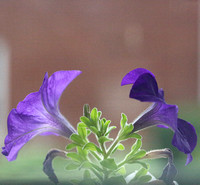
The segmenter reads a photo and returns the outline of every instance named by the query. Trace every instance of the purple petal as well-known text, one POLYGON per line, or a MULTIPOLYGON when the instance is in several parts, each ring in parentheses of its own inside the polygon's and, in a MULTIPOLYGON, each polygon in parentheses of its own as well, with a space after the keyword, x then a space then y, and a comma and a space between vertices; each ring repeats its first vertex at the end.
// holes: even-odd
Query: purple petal
POLYGON ((174 130, 177 126, 177 113, 178 109, 177 106, 173 105, 169 105, 164 103, 162 103, 158 102, 160 103, 155 103, 153 104, 146 110, 133 122, 134 130, 133 130, 134 132, 151 126, 159 125, 164 125, 164 127, 169 127, 174 130))
POLYGON ((172 144, 182 152, 183 152, 188 155, 186 163, 186 165, 190 163, 192 160, 192 156, 191 154, 195 147, 196 147, 197 141, 197 137, 195 129, 192 124, 189 123, 184 120, 180 119, 177 118, 178 108, 178 107, 174 105, 170 105, 163 103, 155 103, 151 106, 143 113, 133 122, 134 129, 133 132, 144 129, 151 126, 157 126, 165 128, 167 127, 174 131, 174 135, 172 140, 172 144))
POLYGON ((47 131, 51 131, 51 128, 46 124, 40 125, 42 124, 37 124, 27 123, 27 119, 23 119, 23 114, 21 117, 21 115, 17 113, 16 109, 13 109, 9 115, 8 120, 8 134, 5 139, 5 147, 3 147, 2 155, 3 154, 8 157, 6 158, 10 161, 15 160, 17 156, 18 152, 23 146, 24 144, 37 135, 43 132, 47 131))
MULTIPOLYGON (((177 130, 176 128, 175 133, 172 142, 173 145, 178 148, 178 149, 186 154, 189 154, 193 151, 196 146, 197 142, 197 137, 195 129, 193 126, 193 125, 186 121, 181 119, 178 119, 177 126, 177 130)), ((190 155, 188 155, 187 161, 186 164, 187 164, 192 161, 192 156, 190 155)))
POLYGON ((168 129, 169 127, 165 125, 157 125, 157 127, 164 128, 168 129))
POLYGON ((133 84, 132 88, 130 92, 130 98, 133 98, 141 101, 154 102, 163 102, 164 100, 164 93, 162 89, 159 90, 158 87, 155 77, 151 72, 145 69, 141 68, 138 68, 128 73, 122 80, 121 86, 122 85, 133 84))
POLYGON ((186 165, 188 165, 193 159, 192 155, 191 154, 187 154, 187 158, 185 166, 186 165))
POLYGON ((19 151, 23 146, 27 142, 38 134, 43 135, 47 135, 51 134, 58 135, 66 137, 69 137, 72 133, 76 132, 70 124, 58 110, 58 101, 64 89, 81 71, 58 71, 52 75, 53 77, 49 80, 46 73, 43 84, 38 92, 31 93, 22 101, 17 105, 17 108, 12 110, 9 115, 7 120, 8 128, 8 134, 5 139, 5 147, 1 148, 3 149, 2 153, 7 157, 8 161, 15 160, 19 151), (45 95, 46 99, 47 100, 43 101, 42 96, 43 89, 47 90, 45 95), (49 81, 53 86, 48 84, 49 81), (67 85, 64 85, 65 82, 67 85), (59 90, 54 89, 58 88, 59 90), (72 77, 70 78, 70 74, 72 77), (66 77, 66 79, 63 78, 66 77))
POLYGON ((149 70, 142 68, 138 68, 136 69, 135 69, 126 74, 124 78, 122 79, 121 86, 132 84, 134 84, 139 77, 144 74, 149 74, 153 77, 155 78, 154 74, 149 71, 149 70))
POLYGON ((40 90, 41 90, 42 98, 44 105, 48 112, 49 112, 52 114, 59 114, 59 110, 58 103, 61 95, 65 89, 73 79, 75 79, 81 72, 82 71, 73 70, 71 71, 58 71, 48 78, 48 75, 46 74, 44 79, 43 84, 40 90))

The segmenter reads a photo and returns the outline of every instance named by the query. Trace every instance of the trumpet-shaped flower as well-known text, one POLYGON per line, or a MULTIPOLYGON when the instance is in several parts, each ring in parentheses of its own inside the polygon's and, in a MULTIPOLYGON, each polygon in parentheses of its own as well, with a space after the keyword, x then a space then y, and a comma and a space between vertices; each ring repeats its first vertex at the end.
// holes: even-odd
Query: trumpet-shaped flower
POLYGON ((165 102, 164 97, 164 93, 162 89, 159 89, 155 78, 154 74, 146 69, 138 68, 129 72, 122 80, 121 85, 133 84, 130 93, 129 97, 139 100, 143 102, 153 102, 153 104, 146 110, 133 122, 134 128, 133 132, 152 126, 156 125, 160 127, 166 128, 170 128, 174 133, 173 139, 172 140, 172 144, 182 152, 187 153, 187 158, 186 165, 192 161, 192 156, 191 154, 195 147, 197 142, 197 137, 195 129, 192 124, 184 120, 178 118, 178 107, 175 105, 170 105, 165 102))
POLYGON ((28 95, 26 97, 23 101, 19 102, 16 108, 11 110, 7 120, 8 134, 5 139, 5 146, 1 149, 3 149, 2 154, 6 156, 9 161, 15 160, 17 156, 20 149, 31 139, 37 135, 47 135, 51 134, 56 135, 67 137, 76 132, 74 128, 70 124, 64 116, 60 113, 59 108, 59 100, 63 92, 70 82, 78 76, 82 72, 77 70, 70 71, 58 71, 48 78, 48 74, 46 72, 43 83, 38 92, 35 92, 28 95))

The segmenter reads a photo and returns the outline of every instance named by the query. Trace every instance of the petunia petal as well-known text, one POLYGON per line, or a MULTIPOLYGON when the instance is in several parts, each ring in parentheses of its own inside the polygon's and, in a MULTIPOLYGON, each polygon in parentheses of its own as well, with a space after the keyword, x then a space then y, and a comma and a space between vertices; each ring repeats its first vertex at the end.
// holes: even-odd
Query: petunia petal
POLYGON ((152 105, 133 122, 133 126, 134 126, 133 132, 135 132, 146 128, 152 126, 157 126, 165 128, 170 128, 174 133, 173 140, 172 138, 172 143, 177 149, 186 154, 188 154, 186 165, 190 163, 192 161, 192 157, 191 154, 195 147, 196 147, 197 141, 197 137, 195 129, 192 124, 184 120, 177 118, 178 107, 174 105, 170 105, 162 103, 155 103, 152 105))
POLYGON ((191 161, 192 163, 193 158, 191 154, 187 154, 187 158, 185 166, 186 165, 188 165, 191 161))
POLYGON ((72 70, 70 71, 58 71, 53 74, 48 79, 48 75, 46 74, 42 85, 40 91, 41 89, 42 100, 45 107, 49 113, 54 114, 59 114, 59 110, 58 103, 61 95, 65 89, 73 79, 74 79, 82 72, 77 70, 72 70))
POLYGON ((24 145, 26 143, 31 139, 37 135, 47 135, 51 134, 56 135, 67 137, 76 132, 72 126, 58 110, 58 101, 64 89, 72 80, 74 78, 81 72, 79 71, 74 72, 68 71, 61 71, 59 76, 59 71, 53 74, 53 78, 50 77, 50 82, 53 86, 58 88, 59 90, 53 89, 55 88, 50 88, 51 85, 46 84, 48 80, 47 72, 42 85, 39 91, 30 94, 22 101, 17 105, 17 108, 12 110, 9 115, 7 120, 8 128, 8 134, 5 139, 5 147, 1 148, 3 149, 2 153, 7 157, 8 161, 15 160, 17 156, 19 151, 24 145), (42 93, 45 85, 47 86, 46 91, 46 96, 48 100, 54 100, 54 108, 51 102, 52 107, 50 107, 47 100, 43 102, 42 93), (46 102, 47 107, 46 107, 44 102, 46 102), (70 79, 70 73, 72 76, 70 79), (67 79, 63 78, 66 76, 67 79), (47 89, 50 89, 49 92, 47 89))
MULTIPOLYGON (((194 127, 193 126, 193 125, 186 121, 181 119, 178 119, 177 126, 177 130, 175 130, 175 133, 172 142, 173 145, 178 148, 178 149, 186 154, 190 154, 194 149, 196 147, 197 141, 197 135, 194 127)), ((188 164, 192 160, 192 156, 190 155, 189 155, 186 163, 188 164)))
POLYGON ((122 80, 121 86, 122 85, 133 84, 132 88, 130 92, 130 98, 132 98, 145 102, 163 102, 164 100, 164 93, 162 89, 158 89, 158 86, 154 75, 149 71, 145 69, 141 68, 138 68, 128 73, 122 80))
POLYGON ((139 116, 133 123, 134 128, 133 132, 144 129, 151 126, 159 125, 164 125, 164 127, 169 127, 174 130, 177 126, 177 110, 178 112, 177 106, 173 105, 170 105, 158 102, 153 104, 148 108, 141 114, 139 116))
POLYGON ((138 78, 139 77, 144 74, 149 74, 153 77, 155 78, 154 74, 148 70, 143 68, 138 68, 136 69, 135 69, 126 74, 124 78, 122 79, 121 86, 132 84, 134 84, 138 78))
POLYGON ((3 147, 2 155, 3 154, 8 157, 6 158, 10 161, 15 160, 17 156, 18 152, 23 146, 26 143, 31 139, 37 135, 43 132, 48 131, 52 131, 48 124, 33 124, 25 119, 23 119, 23 115, 18 114, 16 110, 17 109, 13 109, 9 115, 8 118, 8 134, 5 139, 5 147, 3 147))

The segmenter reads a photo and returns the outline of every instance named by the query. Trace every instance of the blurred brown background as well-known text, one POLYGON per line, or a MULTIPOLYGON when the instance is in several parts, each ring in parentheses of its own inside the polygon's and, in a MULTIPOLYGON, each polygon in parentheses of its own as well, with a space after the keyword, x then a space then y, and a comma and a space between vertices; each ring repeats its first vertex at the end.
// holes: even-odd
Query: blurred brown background
MULTIPOLYGON (((57 1, 53 0, 19 0, 17 1, 12 0, 0 1, 0 38, 5 41, 9 49, 9 54, 10 100, 9 111, 30 92, 37 91, 42 83, 43 77, 46 72, 52 73, 58 70, 80 69, 83 73, 65 90, 60 103, 61 111, 69 120, 75 126, 81 116, 83 104, 88 103, 93 107, 95 106, 103 111, 104 116, 112 120, 114 124, 118 124, 121 112, 126 113, 131 121, 148 105, 135 101, 128 98, 130 87, 120 87, 121 80, 126 73, 135 68, 140 67, 146 68, 150 70, 156 75, 159 86, 165 90, 165 96, 168 102, 174 104, 181 102, 195 102, 197 99, 197 69, 198 65, 197 58, 197 1, 183 0, 174 0, 170 1, 154 0, 114 1, 90 1, 86 0, 82 1, 61 0, 57 1)), ((2 79, 1 88, 6 85, 2 79)), ((1 125, 6 125, 6 123, 1 123, 1 125)))

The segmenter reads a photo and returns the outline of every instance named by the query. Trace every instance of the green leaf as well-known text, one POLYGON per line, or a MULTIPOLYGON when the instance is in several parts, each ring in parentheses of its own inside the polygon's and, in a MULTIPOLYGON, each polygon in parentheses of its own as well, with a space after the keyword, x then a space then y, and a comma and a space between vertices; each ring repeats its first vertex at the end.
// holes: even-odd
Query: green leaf
POLYGON ((92 164, 88 161, 85 161, 81 164, 80 169, 84 168, 87 169, 88 169, 92 168, 92 164))
POLYGON ((80 119, 88 128, 91 126, 92 126, 92 124, 90 120, 86 117, 85 116, 81 116, 80 119))
POLYGON ((79 121, 78 126, 83 127, 87 127, 87 125, 85 123, 81 122, 80 123, 79 121))
POLYGON ((81 137, 82 136, 80 136, 76 134, 72 134, 70 137, 71 140, 75 142, 73 143, 76 143, 80 145, 84 145, 85 143, 81 137))
POLYGON ((98 142, 102 144, 106 142, 109 142, 113 140, 112 138, 109 138, 105 136, 101 136, 100 138, 99 136, 98 142))
POLYGON ((82 159, 77 153, 73 152, 69 152, 71 153, 67 153, 67 157, 68 157, 77 162, 82 162, 82 159))
MULTIPOLYGON (((81 126, 84 124, 80 123, 78 124, 77 130, 79 135, 81 136, 82 139, 86 139, 87 135, 86 127, 81 126)), ((85 124, 84 125, 85 125, 85 124)))
POLYGON ((106 132, 108 127, 111 122, 110 120, 107 120, 104 118, 105 119, 103 125, 103 131, 102 131, 104 135, 106 132))
POLYGON ((127 184, 123 176, 115 176, 117 177, 112 177, 108 179, 106 179, 103 183, 103 185, 127 185, 127 184))
POLYGON ((70 163, 64 168, 67 170, 74 170, 80 167, 80 164, 76 163, 70 163))
POLYGON ((102 114, 102 112, 100 111, 98 111, 98 119, 100 119, 102 114))
POLYGON ((148 182, 153 178, 149 175, 147 175, 140 177, 139 180, 140 183, 144 183, 148 182))
POLYGON ((93 143, 88 143, 82 148, 84 149, 92 151, 96 151, 100 153, 102 153, 101 149, 93 143))
POLYGON ((120 143, 117 147, 118 150, 124 150, 125 149, 124 145, 120 143))
POLYGON ((146 175, 149 169, 149 164, 147 168, 142 168, 138 171, 137 172, 133 178, 129 183, 130 184, 142 184, 147 182, 151 180, 152 177, 150 175, 146 175))
POLYGON ((132 124, 128 124, 130 125, 126 125, 124 128, 124 133, 125 135, 129 135, 132 131, 134 127, 133 126, 132 124))
POLYGON ((98 134, 98 130, 95 126, 91 126, 89 127, 92 132, 96 134, 98 134))
POLYGON ((100 120, 100 131, 102 135, 104 135, 103 131, 104 125, 104 120, 102 120, 104 119, 100 120))
POLYGON ((97 127, 98 115, 98 113, 97 108, 93 108, 90 115, 92 121, 95 126, 96 127, 97 127))
POLYGON ((134 161, 132 164, 136 163, 141 165, 143 168, 148 169, 149 169, 149 164, 148 164, 144 162, 138 161, 134 161))
POLYGON ((91 131, 87 129, 87 136, 89 136, 91 132, 91 131))
POLYGON ((109 128, 105 135, 106 136, 114 129, 116 129, 116 126, 111 126, 113 127, 109 127, 109 128))
POLYGON ((116 150, 124 150, 125 149, 124 145, 120 143, 120 144, 117 145, 112 152, 112 154, 115 153, 116 150))
POLYGON ((142 141, 138 139, 132 146, 131 151, 132 154, 136 153, 142 146, 142 141))
POLYGON ((136 173, 136 174, 134 178, 135 179, 137 179, 141 177, 142 176, 146 175, 148 171, 148 169, 142 168, 136 173))
POLYGON ((129 138, 129 136, 133 130, 133 125, 132 124, 128 124, 124 126, 123 130, 121 130, 119 136, 119 140, 125 140, 129 138))
POLYGON ((127 135, 128 137, 129 138, 133 138, 141 140, 142 138, 142 136, 136 133, 132 133, 127 135))
POLYGON ((83 115, 88 118, 90 118, 90 108, 88 104, 85 104, 83 107, 83 115))
POLYGON ((91 176, 89 170, 85 170, 83 176, 84 179, 91 179, 91 176))
POLYGON ((71 150, 77 147, 77 146, 81 146, 79 144, 75 143, 71 143, 66 146, 66 150, 71 150))
POLYGON ((127 116, 123 113, 121 114, 121 118, 120 125, 121 123, 121 127, 123 130, 127 122, 127 116))
POLYGON ((119 167, 119 170, 116 172, 121 175, 126 175, 126 170, 124 166, 123 165, 120 169, 119 167))
POLYGON ((107 122, 106 117, 105 119, 104 116, 101 120, 105 125, 106 120, 107 122))
POLYGON ((128 160, 132 158, 132 156, 134 156, 136 152, 140 149, 142 145, 142 141, 140 140, 138 140, 132 145, 131 152, 126 155, 125 159, 129 159, 128 160))
POLYGON ((130 155, 128 158, 128 163, 131 163, 137 160, 142 158, 146 155, 146 151, 145 150, 141 150, 139 151, 133 155, 130 155))
POLYGON ((88 154, 87 150, 80 148, 82 147, 77 147, 77 151, 80 157, 84 160, 85 160, 88 154))
POLYGON ((105 159, 99 163, 104 167, 112 170, 116 170, 118 168, 116 163, 115 162, 113 158, 108 158, 110 159, 105 159))

